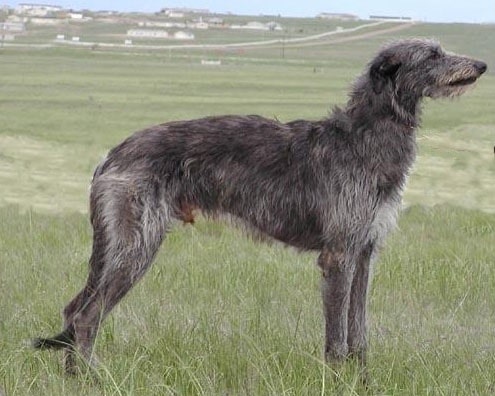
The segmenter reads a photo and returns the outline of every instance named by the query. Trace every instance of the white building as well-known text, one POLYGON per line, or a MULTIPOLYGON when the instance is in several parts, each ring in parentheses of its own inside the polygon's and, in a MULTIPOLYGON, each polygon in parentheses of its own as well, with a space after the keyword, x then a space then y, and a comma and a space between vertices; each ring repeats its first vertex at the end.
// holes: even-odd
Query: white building
POLYGON ((168 13, 167 12, 167 16, 171 18, 184 18, 185 16, 185 14, 181 12, 178 12, 172 11, 168 13))
POLYGON ((188 14, 208 14, 211 12, 207 9, 197 9, 191 8, 184 7, 180 8, 165 8, 161 10, 161 13, 165 13, 166 15, 170 16, 170 14, 183 14, 181 15, 188 14))
POLYGON ((273 22, 269 22, 265 25, 267 26, 269 30, 274 31, 279 31, 283 30, 282 25, 276 22, 272 21, 273 22))
POLYGON ((281 30, 283 29, 281 25, 280 24, 275 22, 263 23, 255 21, 251 21, 244 25, 231 25, 230 27, 233 29, 240 29, 261 30, 281 30))
POLYGON ((139 27, 151 27, 172 28, 186 28, 186 24, 181 22, 170 22, 150 21, 141 21, 137 23, 139 27))
POLYGON ((193 33, 189 32, 181 31, 177 31, 174 35, 174 39, 181 40, 194 40, 195 37, 193 33))
POLYGON ((214 17, 210 18, 206 21, 211 25, 216 26, 220 26, 224 25, 224 20, 221 18, 217 17, 214 17))
POLYGON ((254 21, 248 23, 242 27, 245 29, 262 30, 268 30, 268 27, 264 24, 260 22, 254 21))
POLYGON ((61 6, 42 4, 26 3, 22 3, 14 10, 18 14, 26 14, 32 16, 43 17, 51 14, 52 13, 59 12, 63 10, 61 6))
POLYGON ((168 32, 164 30, 140 29, 131 29, 127 31, 127 36, 131 37, 142 38, 169 38, 169 36, 168 32))
POLYGON ((34 25, 47 26, 52 26, 65 24, 69 23, 67 19, 52 18, 38 17, 33 17, 31 18, 30 19, 30 23, 34 25))
POLYGON ((315 17, 322 19, 343 20, 352 21, 357 20, 360 18, 357 16, 352 14, 342 13, 331 13, 323 12, 319 14, 315 17))
POLYGON ((189 22, 188 27, 196 29, 202 29, 204 30, 209 28, 209 24, 201 21, 201 22, 194 23, 190 23, 189 22))
POLYGON ((0 23, 0 31, 9 32, 22 32, 26 29, 24 23, 20 22, 6 22, 4 23, 0 23))

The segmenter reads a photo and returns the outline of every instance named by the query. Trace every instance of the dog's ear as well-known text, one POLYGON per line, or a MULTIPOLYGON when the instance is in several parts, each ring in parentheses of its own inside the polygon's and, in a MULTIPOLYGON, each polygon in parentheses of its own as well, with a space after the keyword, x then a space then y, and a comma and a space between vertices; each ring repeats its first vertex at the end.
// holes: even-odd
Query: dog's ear
POLYGON ((393 56, 383 56, 383 55, 376 58, 373 62, 370 67, 370 77, 373 89, 376 94, 380 94, 385 86, 388 80, 392 78, 395 74, 401 65, 401 63, 395 60, 393 56))

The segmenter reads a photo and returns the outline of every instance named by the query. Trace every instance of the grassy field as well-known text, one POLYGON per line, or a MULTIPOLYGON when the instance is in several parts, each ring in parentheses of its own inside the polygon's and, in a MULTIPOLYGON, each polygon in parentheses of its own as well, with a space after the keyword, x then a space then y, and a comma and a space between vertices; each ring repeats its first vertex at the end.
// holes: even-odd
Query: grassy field
POLYGON ((351 366, 336 376, 321 360, 323 326, 319 293, 319 277, 312 254, 300 255, 279 246, 257 245, 227 227, 200 222, 194 227, 181 227, 170 235, 149 274, 113 313, 99 335, 96 348, 103 365, 100 380, 64 378, 61 368, 59 354, 34 352, 24 342, 32 336, 57 331, 60 326, 58 311, 84 283, 91 236, 86 217, 78 214, 43 215, 30 211, 21 216, 13 207, 1 209, 0 238, 3 264, 0 274, 1 349, 0 384, 11 395, 39 394, 82 395, 177 395, 275 395, 356 394, 387 395, 488 395, 494 392, 495 346, 493 338, 495 275, 493 271, 495 216, 447 206, 432 209, 416 206, 403 215, 399 232, 392 237, 376 270, 371 297, 371 314, 369 367, 371 382, 367 391, 361 384, 355 368, 351 366))
MULTIPOLYGON (((345 104, 348 87, 381 43, 397 37, 436 37, 449 49, 495 63, 495 25, 416 24, 407 29, 344 42, 326 41, 257 49, 146 51, 55 47, 46 49, 0 47, 0 388, 8 395, 313 395, 317 394, 362 395, 489 395, 495 392, 494 286, 495 236, 494 75, 490 69, 475 89, 456 101, 425 102, 423 126, 419 133, 419 157, 405 194, 406 208, 399 229, 389 241, 376 268, 371 297, 369 388, 363 388, 355 367, 350 366, 336 374, 322 362, 323 327, 318 275, 312 254, 300 254, 282 247, 255 244, 227 225, 199 221, 195 227, 178 227, 168 238, 152 270, 103 325, 96 348, 103 365, 99 380, 65 378, 56 353, 34 353, 24 341, 60 330, 60 309, 83 286, 92 236, 86 216, 88 185, 95 165, 107 150, 134 131, 164 121, 230 113, 260 114, 286 121, 296 118, 319 119, 336 104, 345 104), (220 67, 204 67, 199 62, 203 59, 221 59, 220 67)), ((286 23, 295 34, 315 34, 335 27, 310 20, 287 19, 286 23)), ((204 42, 217 42, 220 38, 213 32, 204 42)))

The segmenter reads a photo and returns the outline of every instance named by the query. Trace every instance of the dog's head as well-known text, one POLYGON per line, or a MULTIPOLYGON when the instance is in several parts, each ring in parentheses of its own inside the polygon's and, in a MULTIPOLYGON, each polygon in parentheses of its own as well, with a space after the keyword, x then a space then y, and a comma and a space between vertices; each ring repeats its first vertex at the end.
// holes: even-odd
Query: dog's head
POLYGON ((425 96, 435 98, 457 96, 463 93, 487 70, 487 66, 484 62, 464 56, 449 53, 444 51, 437 42, 430 40, 411 39, 396 41, 382 48, 369 65, 369 77, 375 94, 380 94, 386 90, 394 92, 406 93, 417 98, 425 96))

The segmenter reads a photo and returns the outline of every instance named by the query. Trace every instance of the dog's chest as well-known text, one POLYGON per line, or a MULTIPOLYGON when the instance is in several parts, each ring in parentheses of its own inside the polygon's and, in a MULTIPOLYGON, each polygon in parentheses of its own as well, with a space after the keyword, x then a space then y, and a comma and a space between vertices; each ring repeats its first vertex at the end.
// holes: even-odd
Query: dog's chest
POLYGON ((370 227, 369 240, 376 241, 380 243, 389 233, 395 229, 397 222, 398 214, 401 204, 401 194, 398 193, 382 202, 377 208, 370 227))

